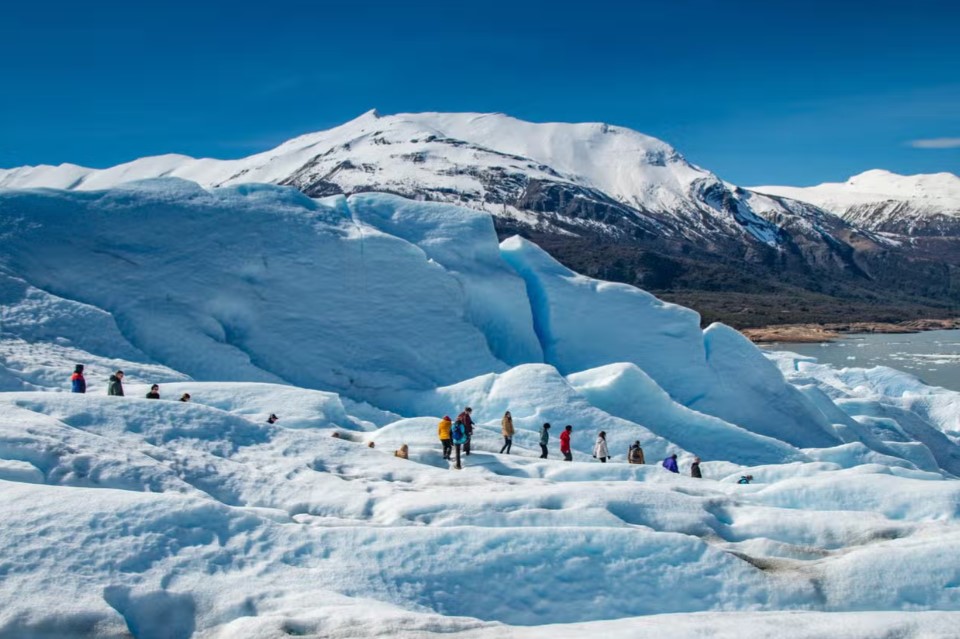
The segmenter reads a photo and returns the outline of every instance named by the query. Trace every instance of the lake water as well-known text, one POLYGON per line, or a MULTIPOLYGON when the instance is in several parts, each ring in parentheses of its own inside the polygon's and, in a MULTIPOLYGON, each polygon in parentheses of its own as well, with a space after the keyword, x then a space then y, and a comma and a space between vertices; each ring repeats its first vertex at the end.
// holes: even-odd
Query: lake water
POLYGON ((816 344, 776 343, 762 345, 767 349, 793 352, 817 358, 819 362, 837 367, 849 367, 868 368, 879 364, 907 372, 921 379, 927 384, 960 391, 960 330, 940 330, 908 334, 862 334, 848 336, 830 343, 816 344))

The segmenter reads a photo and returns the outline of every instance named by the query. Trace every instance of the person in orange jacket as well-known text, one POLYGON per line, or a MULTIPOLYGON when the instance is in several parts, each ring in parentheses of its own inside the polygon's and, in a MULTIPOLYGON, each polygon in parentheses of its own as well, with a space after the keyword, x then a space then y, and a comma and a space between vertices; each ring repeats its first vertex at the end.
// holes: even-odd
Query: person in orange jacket
POLYGON ((438 435, 443 447, 443 460, 450 460, 450 457, 452 449, 452 437, 451 433, 452 423, 450 416, 444 416, 438 426, 438 435))

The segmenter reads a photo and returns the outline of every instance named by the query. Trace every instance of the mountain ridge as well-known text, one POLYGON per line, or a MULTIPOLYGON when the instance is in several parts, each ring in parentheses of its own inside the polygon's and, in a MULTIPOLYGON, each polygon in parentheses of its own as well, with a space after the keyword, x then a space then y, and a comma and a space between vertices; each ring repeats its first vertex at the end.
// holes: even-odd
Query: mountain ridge
POLYGON ((105 169, 89 169, 72 165, 25 167, 0 172, 0 188, 54 187, 75 190, 100 190, 138 179, 177 176, 211 188, 255 182, 292 186, 311 197, 379 191, 416 199, 451 203, 491 213, 501 238, 517 233, 535 240, 568 266, 587 275, 626 282, 663 293, 687 295, 675 300, 698 308, 707 320, 720 319, 736 326, 809 320, 810 296, 824 295, 841 300, 859 300, 869 308, 887 291, 896 290, 895 306, 923 307, 925 317, 946 311, 950 304, 949 268, 928 251, 921 262, 881 232, 852 223, 809 203, 739 187, 690 162, 669 143, 627 128, 601 123, 531 123, 497 113, 429 113, 385 115, 369 111, 340 126, 295 137, 267 151, 235 160, 198 159, 172 154, 143 158, 105 169), (751 294, 765 310, 749 308, 745 317, 697 292, 751 294), (783 305, 792 310, 789 317, 781 316, 783 305))

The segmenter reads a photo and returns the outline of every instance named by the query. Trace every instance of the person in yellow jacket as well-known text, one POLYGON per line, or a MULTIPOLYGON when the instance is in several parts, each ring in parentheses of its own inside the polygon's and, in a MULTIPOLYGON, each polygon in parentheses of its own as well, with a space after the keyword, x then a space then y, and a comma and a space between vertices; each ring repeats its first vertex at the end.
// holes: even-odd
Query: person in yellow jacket
POLYGON ((452 436, 451 432, 452 428, 452 422, 450 416, 444 416, 438 426, 438 435, 443 447, 443 460, 450 460, 450 457, 452 449, 452 436))
POLYGON ((512 440, 515 432, 510 411, 506 411, 501 423, 502 427, 502 434, 504 438, 504 444, 499 452, 502 453, 510 454, 512 444, 512 440))

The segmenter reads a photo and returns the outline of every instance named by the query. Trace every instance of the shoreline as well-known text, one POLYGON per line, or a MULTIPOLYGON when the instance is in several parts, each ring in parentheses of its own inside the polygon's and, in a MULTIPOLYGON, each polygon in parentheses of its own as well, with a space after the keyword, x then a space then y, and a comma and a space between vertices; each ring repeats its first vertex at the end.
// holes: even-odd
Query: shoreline
POLYGON ((854 322, 811 324, 790 324, 744 329, 740 331, 755 344, 780 343, 817 343, 830 342, 847 335, 878 333, 900 334, 924 332, 922 331, 960 329, 960 318, 952 319, 923 319, 898 322, 854 322))

